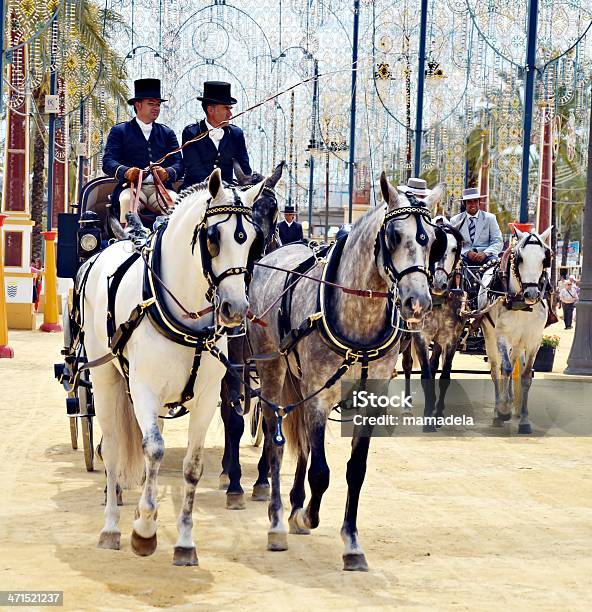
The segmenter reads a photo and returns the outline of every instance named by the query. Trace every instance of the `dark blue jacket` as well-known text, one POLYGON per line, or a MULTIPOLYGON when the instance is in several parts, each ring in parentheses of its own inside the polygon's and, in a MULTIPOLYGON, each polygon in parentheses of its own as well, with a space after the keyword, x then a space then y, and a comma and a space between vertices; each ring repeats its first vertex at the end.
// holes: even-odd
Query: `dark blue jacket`
POLYGON ((295 221, 290 225, 284 220, 277 225, 279 235, 282 245, 300 241, 303 240, 303 231, 302 226, 299 222, 295 221))
MULTIPOLYGON (((186 173, 183 188, 204 181, 217 166, 221 169, 223 180, 230 183, 233 181, 233 158, 239 163, 243 172, 248 175, 252 174, 243 132, 238 126, 230 125, 224 128, 225 133, 219 144, 218 150, 209 136, 189 145, 183 149, 183 159, 186 173)), ((204 119, 198 123, 187 126, 182 132, 182 143, 184 144, 202 132, 208 131, 204 119)))
MULTIPOLYGON (((151 134, 147 141, 134 117, 132 120, 115 125, 109 132, 102 163, 104 173, 119 180, 119 184, 114 191, 111 200, 114 207, 118 209, 119 194, 127 184, 123 174, 131 167, 145 168, 152 162, 156 162, 166 154, 179 147, 178 141, 173 130, 163 124, 153 123, 151 134)), ((175 153, 162 162, 162 167, 167 169, 170 179, 164 184, 168 189, 172 188, 172 183, 182 179, 184 168, 181 153, 175 153)))

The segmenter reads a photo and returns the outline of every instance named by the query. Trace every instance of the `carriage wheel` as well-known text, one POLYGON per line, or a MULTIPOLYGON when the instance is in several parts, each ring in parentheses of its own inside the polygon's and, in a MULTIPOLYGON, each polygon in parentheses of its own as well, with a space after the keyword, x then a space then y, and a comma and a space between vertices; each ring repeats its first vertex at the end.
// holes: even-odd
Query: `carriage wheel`
MULTIPOLYGON (((80 425, 82 436, 85 463, 87 471, 94 471, 93 423, 94 409, 92 390, 82 385, 78 387, 79 403, 83 416, 79 417, 81 422, 80 425)), ((85 382, 90 380, 87 370, 82 374, 82 378, 85 382)))
POLYGON ((94 471, 94 458, 93 435, 93 425, 92 416, 81 417, 81 426, 85 463, 88 472, 94 471))
POLYGON ((263 439, 263 416, 261 406, 261 402, 257 401, 251 412, 250 423, 251 436, 252 440, 252 445, 256 447, 260 446, 261 442, 263 439))
POLYGON ((70 432, 72 449, 77 451, 78 445, 78 418, 74 417, 69 418, 70 424, 70 432))

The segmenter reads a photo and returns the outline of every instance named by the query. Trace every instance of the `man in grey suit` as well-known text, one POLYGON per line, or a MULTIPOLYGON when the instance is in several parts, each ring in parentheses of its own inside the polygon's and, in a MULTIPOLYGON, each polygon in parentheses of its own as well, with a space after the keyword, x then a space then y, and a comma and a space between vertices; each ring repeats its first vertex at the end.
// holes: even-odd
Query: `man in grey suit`
POLYGON ((461 255, 466 264, 475 266, 483 264, 499 254, 503 246, 503 237, 496 218, 494 214, 479 209, 479 204, 481 197, 477 188, 468 188, 463 191, 462 199, 465 206, 465 211, 451 218, 450 223, 457 227, 463 236, 464 242, 461 255))

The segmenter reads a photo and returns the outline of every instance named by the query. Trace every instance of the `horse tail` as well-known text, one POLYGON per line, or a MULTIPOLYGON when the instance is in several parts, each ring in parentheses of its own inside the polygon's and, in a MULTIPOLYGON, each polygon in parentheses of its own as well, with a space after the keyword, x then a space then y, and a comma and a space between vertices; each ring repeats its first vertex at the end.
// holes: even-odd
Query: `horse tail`
MULTIPOLYGON (((297 457, 303 455, 308 455, 309 449, 309 444, 306 425, 304 405, 300 405, 296 409, 289 413, 283 422, 283 431, 292 454, 297 457)), ((298 402, 302 399, 298 381, 289 370, 284 382, 282 393, 282 402, 284 406, 298 402)))
POLYGON ((120 389, 116 410, 116 424, 115 422, 118 450, 118 483, 125 488, 131 488, 139 484, 144 476, 145 468, 145 463, 142 443, 143 437, 134 412, 133 405, 127 393, 126 385, 122 383, 120 389))

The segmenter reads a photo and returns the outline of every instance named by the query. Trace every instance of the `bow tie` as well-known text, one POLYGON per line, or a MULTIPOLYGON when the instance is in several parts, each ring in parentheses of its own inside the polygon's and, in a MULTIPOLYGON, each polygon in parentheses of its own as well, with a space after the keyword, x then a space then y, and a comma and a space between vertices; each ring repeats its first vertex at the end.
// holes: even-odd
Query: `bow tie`
POLYGON ((219 143, 224 136, 224 130, 221 128, 214 128, 209 132, 209 136, 215 143, 219 143))

